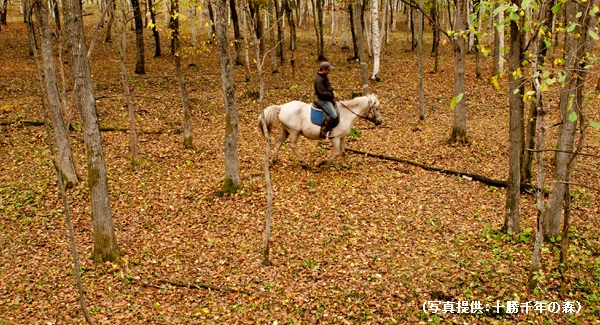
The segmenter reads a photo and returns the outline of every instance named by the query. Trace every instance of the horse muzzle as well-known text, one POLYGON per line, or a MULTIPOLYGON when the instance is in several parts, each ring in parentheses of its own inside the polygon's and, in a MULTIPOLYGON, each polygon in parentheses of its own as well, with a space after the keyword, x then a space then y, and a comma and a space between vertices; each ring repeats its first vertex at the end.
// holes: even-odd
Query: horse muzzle
POLYGON ((375 125, 378 126, 382 124, 382 121, 380 119, 376 119, 374 122, 375 125))

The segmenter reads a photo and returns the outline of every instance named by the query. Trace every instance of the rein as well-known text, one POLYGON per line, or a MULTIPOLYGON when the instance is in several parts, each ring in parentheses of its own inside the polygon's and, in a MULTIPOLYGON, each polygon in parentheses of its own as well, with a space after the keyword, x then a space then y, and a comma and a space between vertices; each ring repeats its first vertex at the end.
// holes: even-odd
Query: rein
MULTIPOLYGON (((337 103, 339 103, 356 116, 368 121, 373 122, 371 119, 365 116, 358 114, 351 109, 346 105, 340 101, 337 103)), ((371 104, 371 100, 369 98, 369 112, 370 112, 372 108, 371 104)))

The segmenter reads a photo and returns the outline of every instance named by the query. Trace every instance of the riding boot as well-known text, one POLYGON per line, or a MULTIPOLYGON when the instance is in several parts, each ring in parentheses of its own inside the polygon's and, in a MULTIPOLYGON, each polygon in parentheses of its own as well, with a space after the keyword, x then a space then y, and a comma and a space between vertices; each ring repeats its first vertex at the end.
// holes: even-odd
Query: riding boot
POLYGON ((332 119, 330 116, 326 115, 326 116, 320 131, 320 137, 323 139, 329 139, 329 134, 332 129, 336 126, 339 121, 338 119, 332 119))

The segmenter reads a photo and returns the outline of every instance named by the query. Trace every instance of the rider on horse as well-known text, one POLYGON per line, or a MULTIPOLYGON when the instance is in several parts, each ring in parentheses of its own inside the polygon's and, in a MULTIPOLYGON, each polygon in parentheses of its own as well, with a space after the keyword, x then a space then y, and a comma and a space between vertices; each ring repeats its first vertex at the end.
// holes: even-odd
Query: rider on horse
POLYGON ((317 97, 315 104, 325 112, 326 116, 320 131, 320 137, 328 139, 329 137, 329 133, 339 122, 339 116, 335 107, 335 93, 329 81, 328 77, 329 71, 335 68, 328 62, 322 62, 320 65, 319 70, 315 77, 314 83, 315 93, 317 97))

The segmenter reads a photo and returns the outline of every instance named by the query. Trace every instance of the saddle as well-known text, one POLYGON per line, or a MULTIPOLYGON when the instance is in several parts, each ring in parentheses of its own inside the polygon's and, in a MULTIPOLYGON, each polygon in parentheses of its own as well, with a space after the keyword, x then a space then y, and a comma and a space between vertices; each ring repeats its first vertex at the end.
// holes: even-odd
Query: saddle
MULTIPOLYGON (((318 126, 323 126, 325 120, 328 115, 327 114, 323 109, 321 105, 319 105, 317 101, 314 101, 311 106, 311 122, 314 124, 318 126)), ((334 102, 334 107, 337 111, 337 102, 334 102)))

